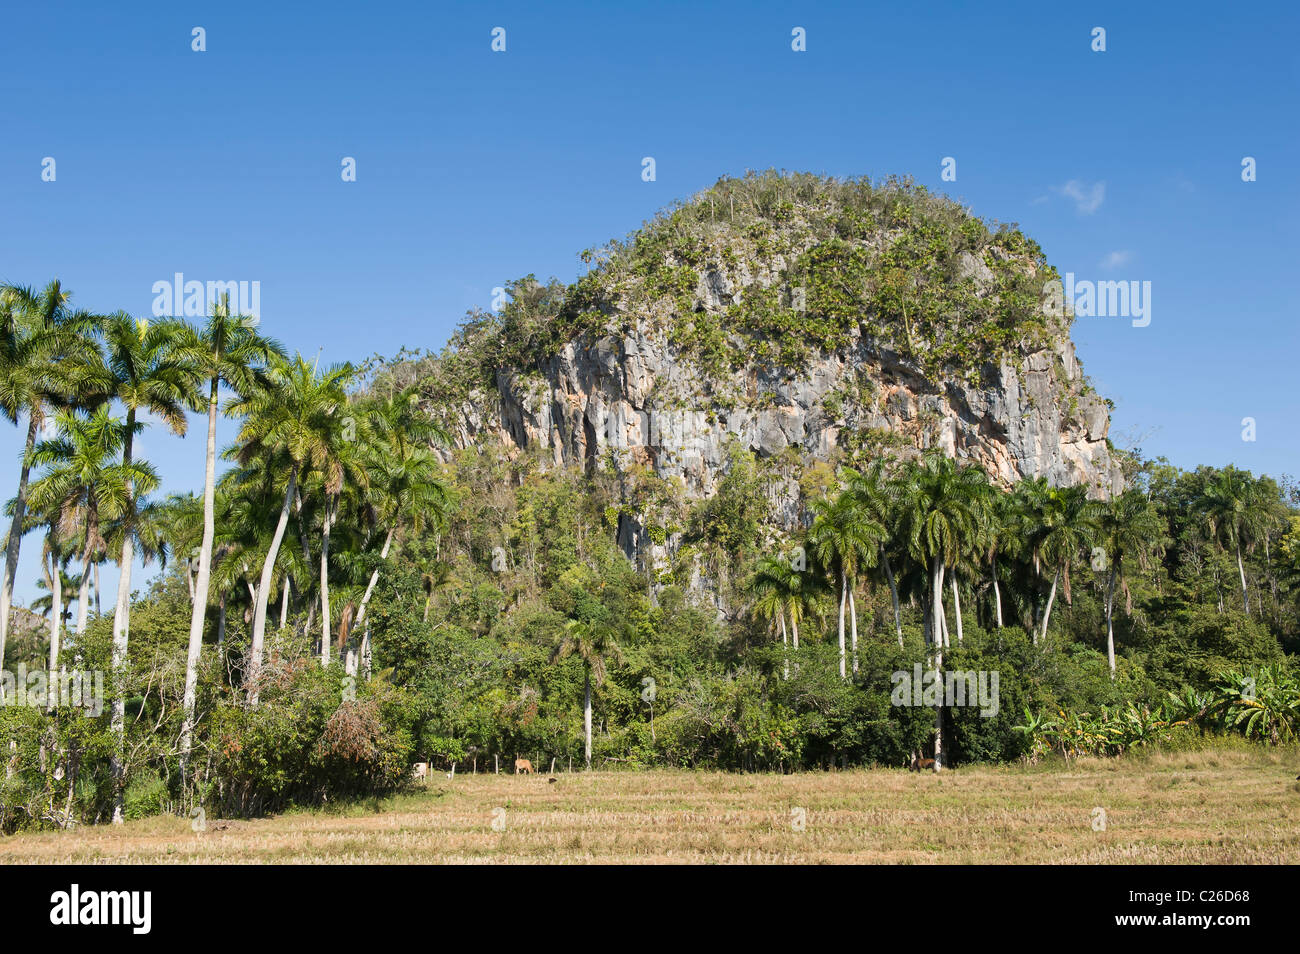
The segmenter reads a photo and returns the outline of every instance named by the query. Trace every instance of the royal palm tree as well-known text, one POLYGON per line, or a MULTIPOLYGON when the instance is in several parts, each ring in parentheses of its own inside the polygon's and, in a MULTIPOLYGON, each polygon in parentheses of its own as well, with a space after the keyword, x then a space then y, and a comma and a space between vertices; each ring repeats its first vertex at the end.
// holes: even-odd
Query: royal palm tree
MULTIPOLYGON (((380 565, 387 560, 395 532, 402 521, 407 521, 416 533, 430 525, 441 529, 450 506, 450 494, 438 471, 438 461, 429 449, 429 443, 448 443, 448 436, 421 408, 418 401, 421 386, 418 382, 398 392, 379 396, 359 409, 365 414, 371 436, 371 482, 379 496, 376 511, 379 525, 385 528, 385 537, 379 557, 380 565)), ((377 565, 372 571, 353 623, 354 630, 363 623, 381 569, 377 565)))
POLYGON ((1101 508, 1097 502, 1087 498, 1087 487, 1081 484, 1065 488, 1052 488, 1048 491, 1040 517, 1042 531, 1035 535, 1038 541, 1037 554, 1053 571, 1053 578, 1038 638, 1045 638, 1059 582, 1063 584, 1066 601, 1071 602, 1071 569, 1083 551, 1090 547, 1099 527, 1101 508))
POLYGON ((881 542, 886 536, 885 529, 860 507, 851 495, 843 493, 832 499, 815 502, 812 509, 815 516, 808 538, 810 548, 817 561, 838 579, 840 590, 838 633, 840 657, 839 669, 841 678, 846 678, 845 615, 847 610, 851 620, 853 660, 853 672, 858 672, 856 609, 853 592, 859 570, 875 566, 881 542))
POLYGON ((584 714, 585 764, 590 770, 592 749, 592 686, 603 686, 610 662, 620 657, 621 651, 614 639, 613 627, 604 619, 568 620, 564 635, 551 656, 552 664, 571 655, 578 656, 584 663, 584 695, 583 708, 584 714))
POLYGON ((0 413, 14 425, 26 414, 28 425, 18 484, 6 545, 4 574, 0 589, 0 667, 3 667, 12 599, 27 509, 32 451, 49 414, 80 404, 84 406, 103 400, 110 386, 107 372, 100 361, 93 336, 94 316, 69 308, 69 296, 56 279, 40 291, 16 285, 0 285, 0 413))
MULTIPOLYGON (((137 416, 142 410, 158 419, 174 434, 181 436, 186 432, 186 406, 193 405, 194 383, 193 371, 176 357, 173 347, 178 338, 179 324, 169 321, 151 323, 135 319, 122 311, 101 319, 105 360, 114 380, 114 398, 121 403, 126 413, 122 445, 122 465, 128 475, 132 464, 133 438, 137 430, 137 416)), ((129 635, 130 588, 135 546, 138 540, 135 490, 128 478, 120 535, 119 580, 113 626, 114 657, 126 658, 129 635)))
POLYGON ((985 520, 980 537, 980 548, 984 553, 988 562, 993 594, 994 618, 997 628, 1001 629, 1004 624, 1000 576, 999 555, 1014 556, 1019 550, 1015 532, 1016 498, 1013 494, 1001 492, 990 484, 988 490, 983 509, 985 520))
POLYGON ((193 601, 195 594, 195 575, 198 565, 199 550, 202 538, 203 516, 203 506, 202 497, 191 492, 169 494, 161 505, 162 531, 168 547, 178 560, 184 560, 189 599, 193 601))
POLYGON ((931 454, 920 464, 912 464, 905 470, 901 504, 902 523, 911 557, 927 569, 930 607, 928 626, 930 642, 941 648, 947 644, 947 628, 943 602, 943 584, 947 569, 955 565, 978 538, 981 516, 980 500, 987 482, 983 472, 972 466, 960 466, 955 460, 931 454))
POLYGON ((242 395, 264 387, 266 382, 262 368, 271 358, 283 355, 283 349, 277 342, 258 333, 256 318, 231 314, 228 296, 224 296, 202 328, 185 325, 179 330, 174 345, 176 356, 187 363, 199 380, 207 383, 207 430, 202 539, 200 544, 188 644, 180 748, 183 774, 191 747, 198 668, 207 609, 215 532, 214 499, 215 490, 216 426, 219 407, 219 389, 223 385, 242 395))
MULTIPOLYGON (((954 566, 976 538, 979 524, 979 500, 987 481, 984 473, 974 466, 960 466, 955 460, 932 454, 919 464, 911 463, 904 471, 900 502, 906 541, 913 559, 928 569, 931 607, 927 626, 930 644, 934 647, 935 671, 942 671, 943 649, 947 642, 943 603, 944 569, 954 566)), ((935 771, 943 768, 943 706, 936 706, 935 750, 935 771)))
POLYGON ((969 502, 973 523, 967 534, 957 558, 951 566, 950 584, 954 605, 954 617, 958 642, 963 642, 963 620, 961 604, 960 576, 973 580, 978 578, 983 561, 995 538, 994 499, 998 492, 988 481, 985 473, 982 469, 971 467, 969 475, 969 502))
POLYGON ((50 636, 49 657, 53 664, 53 668, 57 668, 59 655, 62 648, 62 632, 67 629, 73 618, 72 600, 68 596, 80 587, 80 576, 71 572, 71 555, 49 553, 51 564, 43 568, 44 579, 37 581, 36 588, 44 592, 31 603, 31 608, 50 619, 50 636), (52 570, 57 565, 57 573, 52 570))
POLYGON ((1250 473, 1228 466, 1211 477, 1205 485, 1197 502, 1208 521, 1212 537, 1227 548, 1235 552, 1239 572, 1245 614, 1250 615, 1250 603, 1242 549, 1251 547, 1264 530, 1263 509, 1257 487, 1250 473))
MULTIPOLYGON (((80 577, 71 575, 68 571, 72 555, 64 546, 60 533, 61 513, 57 508, 43 512, 28 506, 23 535, 34 530, 43 528, 44 538, 41 557, 42 578, 35 586, 44 593, 30 603, 30 609, 49 618, 49 671, 53 672, 58 666, 62 629, 71 618, 71 602, 63 594, 72 592, 80 587, 80 577)), ((17 500, 10 499, 5 508, 6 515, 11 515, 17 500)))
POLYGON ((786 623, 786 614, 795 584, 792 579, 797 573, 788 560, 779 555, 773 556, 769 555, 759 560, 746 583, 746 588, 753 600, 752 610, 758 615, 768 620, 775 630, 779 628, 783 649, 783 677, 789 679, 789 662, 787 654, 789 639, 786 623))
MULTIPOLYGON (((90 575, 95 554, 108 548, 103 529, 111 521, 126 522, 132 512, 134 497, 152 492, 158 484, 158 477, 148 462, 120 458, 128 437, 144 428, 138 421, 129 428, 121 419, 110 417, 108 405, 102 405, 86 419, 71 412, 60 412, 57 419, 61 437, 38 443, 31 454, 32 463, 46 470, 30 488, 32 507, 43 510, 58 510, 62 515, 61 531, 66 535, 78 526, 82 534, 83 574, 79 612, 78 635, 84 632, 86 617, 86 580, 90 575)), ((124 743, 126 640, 114 638, 111 664, 113 679, 110 727, 116 745, 112 761, 114 788, 113 823, 123 822, 124 796, 124 743)))
POLYGON ((335 365, 321 371, 298 355, 294 360, 274 359, 268 370, 269 386, 230 402, 226 412, 245 419, 238 438, 237 458, 242 465, 260 456, 283 461, 287 469, 284 494, 277 523, 265 557, 256 594, 248 674, 251 703, 256 703, 265 634, 267 604, 280 545, 285 533, 300 476, 309 468, 327 472, 330 465, 329 440, 346 405, 345 383, 354 376, 350 364, 335 365))
POLYGON ((1115 648, 1113 620, 1114 598, 1117 583, 1124 594, 1126 613, 1131 614, 1132 606, 1127 574, 1130 568, 1146 570, 1152 559, 1158 559, 1163 553, 1166 528, 1163 520, 1147 496, 1136 488, 1131 488, 1109 501, 1101 515, 1099 540, 1104 549, 1107 577, 1106 603, 1107 645, 1109 669, 1113 680, 1116 671, 1115 648))
MULTIPOLYGON (((854 506, 871 521, 882 528, 897 526, 897 498, 898 484, 888 476, 884 460, 876 460, 863 472, 845 468, 847 478, 845 492, 853 502, 854 506)), ((883 569, 890 592, 897 637, 901 649, 903 645, 903 637, 898 589, 889 553, 893 540, 887 530, 879 544, 879 562, 883 569)))

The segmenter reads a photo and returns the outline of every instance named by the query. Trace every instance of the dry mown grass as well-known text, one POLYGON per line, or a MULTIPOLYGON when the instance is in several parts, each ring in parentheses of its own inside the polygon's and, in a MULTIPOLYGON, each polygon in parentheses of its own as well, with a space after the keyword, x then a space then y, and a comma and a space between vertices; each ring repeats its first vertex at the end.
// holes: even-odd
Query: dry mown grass
POLYGON ((1296 754, 1237 749, 1036 767, 965 768, 938 776, 885 769, 785 776, 672 771, 582 773, 531 776, 436 776, 426 789, 367 808, 291 814, 253 821, 209 820, 206 833, 194 834, 188 819, 167 817, 70 832, 23 835, 0 839, 0 863, 427 863, 1092 863, 1300 863, 1300 786, 1296 754), (1105 809, 1106 831, 1093 830, 1093 809, 1105 809))

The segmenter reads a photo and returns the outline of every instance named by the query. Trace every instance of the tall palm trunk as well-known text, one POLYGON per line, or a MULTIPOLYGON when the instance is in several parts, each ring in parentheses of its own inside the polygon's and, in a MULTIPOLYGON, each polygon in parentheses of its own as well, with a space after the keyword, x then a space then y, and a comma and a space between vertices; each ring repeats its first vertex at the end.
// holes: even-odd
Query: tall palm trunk
POLYGON ((896 582, 888 556, 883 547, 881 551, 888 584, 890 588, 892 606, 896 625, 896 631, 900 649, 903 648, 903 633, 901 623, 901 617, 898 592, 896 582))
POLYGON ((789 679, 788 638, 784 608, 779 611, 779 620, 783 651, 783 678, 787 680, 789 679))
POLYGON ((956 624, 957 637, 959 644, 963 641, 963 623, 962 619, 960 599, 956 568, 955 567, 951 578, 951 583, 954 599, 954 613, 956 624))
POLYGON ((369 625, 364 628, 360 657, 360 661, 363 678, 369 680, 371 676, 373 659, 369 625))
MULTIPOLYGON (((7 539, 3 583, 0 587, 0 670, 4 665, 4 656, 10 620, 12 601, 19 556, 22 531, 25 516, 30 470, 29 459, 37 437, 40 408, 35 408, 29 416, 29 423, 14 510, 7 539)), ((3 699, 3 686, 0 680, 0 699, 3 699)))
POLYGON ((1003 621, 1000 590, 997 571, 996 550, 994 550, 991 560, 995 610, 996 614, 996 624, 999 629, 1003 628, 1003 621))
POLYGON ((257 680, 260 672, 265 636, 267 609, 270 585, 279 548, 283 539, 289 518, 298 471, 295 463, 291 468, 284 499, 275 531, 264 562, 257 591, 251 643, 248 680, 250 688, 249 703, 256 706, 258 699, 257 680))
POLYGON ((858 647, 858 634, 856 612, 854 596, 854 587, 848 587, 851 628, 852 671, 855 675, 859 672, 858 647))
MULTIPOLYGON (((377 566, 372 572, 365 591, 359 605, 357 616, 352 628, 355 630, 364 620, 368 605, 376 585, 380 570, 377 566)), ((380 556, 380 563, 386 562, 394 535, 395 528, 389 528, 380 556)), ((428 601, 426 601, 424 620, 427 621, 428 610, 429 606, 428 601)))
POLYGON ((62 575, 57 554, 51 553, 51 560, 54 570, 51 580, 52 603, 51 610, 50 641, 49 670, 52 676, 58 667, 63 620, 62 575))
POLYGON ((1250 607, 1247 582, 1241 550, 1240 541, 1237 541, 1236 548, 1236 555, 1242 587, 1244 609, 1247 616, 1250 616, 1250 607))
POLYGON ((76 631, 78 637, 83 637, 88 621, 90 597, 89 593, 91 574, 92 551, 88 545, 83 552, 83 569, 79 589, 76 631))
POLYGON ((947 615, 943 595, 943 586, 946 574, 946 566, 941 562, 938 572, 938 581, 937 604, 940 636, 939 643, 942 648, 950 645, 947 615))
POLYGON ((1108 581, 1108 585, 1106 601, 1107 643, 1109 668, 1112 680, 1115 678, 1116 666, 1113 625, 1113 604, 1115 577, 1115 567, 1112 561, 1108 581))
POLYGON ((226 594, 222 592, 219 599, 219 611, 217 637, 217 644, 219 648, 223 646, 226 626, 227 609, 226 604, 226 594))
POLYGON ((185 683, 183 698, 183 720, 180 738, 180 760, 182 784, 192 744, 198 671, 211 575, 211 566, 215 532, 214 502, 215 488, 216 427, 218 409, 218 377, 214 376, 210 383, 203 506, 203 531, 195 584, 187 652, 185 683))
MULTIPOLYGON (((1042 622, 1041 635, 1042 640, 1046 638, 1049 620, 1056 593, 1058 581, 1060 576, 1059 566, 1054 575, 1042 622)), ((1038 638, 1035 638, 1034 642, 1038 643, 1038 638)))
MULTIPOLYGON (((932 622, 935 672, 941 678, 943 659, 944 625, 943 614, 943 563, 936 559, 932 572, 932 608, 933 618, 932 622)), ((939 702, 936 706, 936 717, 934 743, 934 768, 936 772, 941 771, 943 756, 943 719, 942 692, 940 689, 939 702)))
POLYGON ((932 644, 941 647, 943 642, 942 603, 942 567, 937 558, 931 569, 931 621, 930 626, 932 644))
POLYGON ((279 622, 279 629, 283 630, 286 625, 291 585, 290 578, 287 572, 282 577, 282 587, 281 602, 279 622))
POLYGON ((588 770, 591 766, 592 742, 592 703, 591 676, 589 668, 585 675, 584 696, 584 724, 585 746, 585 763, 588 770))
MULTIPOLYGON (((126 688, 123 684, 128 649, 129 631, 129 601, 132 563, 133 559, 134 513, 133 487, 128 479, 126 487, 126 500, 127 510, 120 561, 120 571, 112 634, 112 665, 114 681, 110 720, 110 728, 115 747, 111 763, 114 793, 113 824, 124 823, 124 737, 126 688)), ((124 469, 129 470, 131 463, 135 409, 128 409, 122 457, 124 469)))
POLYGON ((327 502, 323 519, 322 540, 320 559, 320 582, 322 625, 321 664, 328 667, 330 660, 331 624, 329 597, 328 563, 330 543, 330 538, 336 505, 336 499, 332 495, 327 502))
POLYGON ((845 621, 847 598, 847 577, 841 570, 841 594, 839 606, 838 623, 839 671, 841 679, 846 678, 846 652, 845 621))

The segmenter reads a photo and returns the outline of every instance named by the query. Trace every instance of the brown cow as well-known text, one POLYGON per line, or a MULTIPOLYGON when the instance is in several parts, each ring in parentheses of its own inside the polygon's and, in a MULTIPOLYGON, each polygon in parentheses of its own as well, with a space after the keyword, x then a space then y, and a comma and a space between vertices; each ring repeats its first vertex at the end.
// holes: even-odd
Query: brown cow
POLYGON ((909 770, 919 772, 925 770, 933 770, 935 766, 935 760, 931 758, 921 758, 919 753, 914 753, 912 762, 909 770))
POLYGON ((516 774, 532 774, 534 770, 531 761, 527 759, 515 759, 515 768, 516 774))

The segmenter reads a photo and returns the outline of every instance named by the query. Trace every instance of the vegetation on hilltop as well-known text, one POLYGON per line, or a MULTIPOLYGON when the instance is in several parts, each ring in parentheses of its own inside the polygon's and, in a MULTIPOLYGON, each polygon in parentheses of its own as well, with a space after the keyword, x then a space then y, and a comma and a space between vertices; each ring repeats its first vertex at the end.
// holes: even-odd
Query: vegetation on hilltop
POLYGON ((581 253, 590 268, 571 285, 530 275, 507 283, 500 311, 472 311, 438 357, 407 355, 419 365, 411 379, 427 379, 438 399, 464 399, 475 389, 493 391, 500 369, 534 371, 575 337, 629 332, 635 323, 658 330, 709 379, 720 379, 755 362, 797 375, 812 354, 845 348, 860 333, 911 361, 930 378, 948 375, 978 380, 986 365, 1041 347, 1068 329, 1042 312, 1042 285, 1056 275, 1037 244, 1014 226, 986 223, 956 203, 906 179, 836 179, 809 174, 767 172, 724 179, 691 199, 663 211, 625 239, 581 253), (713 273, 732 284, 731 302, 709 308, 700 295, 701 281, 713 273))

